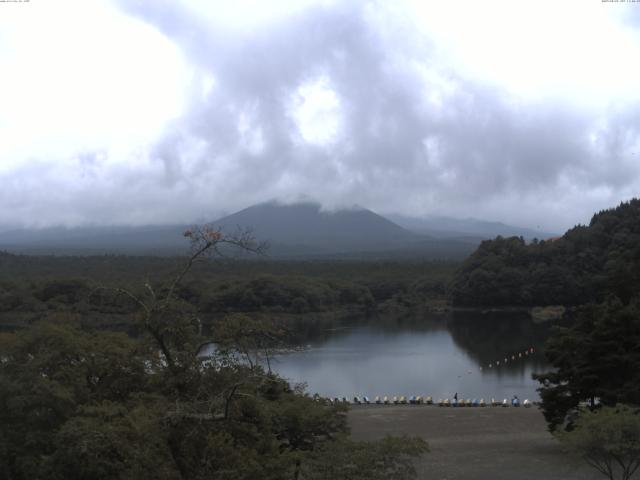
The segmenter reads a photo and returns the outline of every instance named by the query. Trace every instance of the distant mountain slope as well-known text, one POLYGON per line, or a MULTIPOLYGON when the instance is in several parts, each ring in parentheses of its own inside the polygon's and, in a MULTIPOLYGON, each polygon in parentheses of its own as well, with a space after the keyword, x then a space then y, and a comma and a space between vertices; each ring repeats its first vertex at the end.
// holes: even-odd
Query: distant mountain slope
MULTIPOLYGON (((456 231, 447 236, 440 232, 438 236, 428 236, 411 231, 365 208, 344 209, 333 212, 323 211, 319 204, 309 202, 290 204, 270 202, 252 206, 212 222, 229 234, 240 228, 251 229, 255 238, 271 244, 267 253, 271 258, 364 259, 420 258, 439 259, 461 259, 470 254, 484 237, 456 231)), ((82 255, 112 253, 122 254, 171 255, 184 253, 189 246, 182 234, 188 225, 166 226, 112 227, 99 226, 75 228, 49 228, 37 230, 17 230, 0 233, 0 250, 32 254, 78 254, 82 255)))
POLYGON ((271 202, 249 207, 236 213, 212 222, 226 231, 233 231, 236 227, 251 228, 255 237, 269 242, 278 253, 284 247, 292 248, 292 252, 334 253, 345 252, 395 249, 420 240, 420 236, 401 227, 367 209, 357 208, 332 212, 322 211, 320 205, 313 203, 282 204, 271 202))
POLYGON ((471 218, 461 219, 439 216, 431 216, 419 218, 390 213, 387 218, 406 229, 417 233, 440 238, 462 237, 466 236, 473 237, 479 240, 495 238, 499 235, 504 237, 515 236, 521 236, 527 239, 545 239, 558 235, 553 233, 505 224, 500 222, 485 221, 471 218))
POLYGON ((32 229, 16 230, 0 233, 0 249, 25 253, 44 254, 50 253, 61 254, 139 253, 144 252, 152 254, 174 254, 185 250, 189 247, 182 234, 186 230, 184 226, 95 226, 71 228, 57 227, 39 229, 32 229))
MULTIPOLYGON (((328 212, 322 211, 319 205, 312 203, 282 204, 271 202, 249 207, 211 223, 232 234, 237 228, 251 229, 255 238, 270 243, 269 255, 277 257, 286 256, 303 256, 363 251, 386 251, 404 247, 422 239, 419 235, 408 231, 367 209, 360 208, 328 212)), ((37 230, 17 230, 0 233, 0 249, 28 253, 71 253, 88 254, 112 252, 123 253, 174 254, 183 252, 189 247, 182 234, 188 225, 168 226, 114 227, 49 228, 37 230)))
POLYGON ((588 226, 576 226, 559 238, 528 244, 517 238, 500 238, 482 242, 478 248, 462 265, 453 281, 451 293, 454 304, 462 306, 495 306, 514 305, 525 306, 561 304, 566 305, 577 305, 601 300, 611 293, 626 303, 640 293, 640 199, 634 199, 613 209, 605 210, 595 214, 588 226))

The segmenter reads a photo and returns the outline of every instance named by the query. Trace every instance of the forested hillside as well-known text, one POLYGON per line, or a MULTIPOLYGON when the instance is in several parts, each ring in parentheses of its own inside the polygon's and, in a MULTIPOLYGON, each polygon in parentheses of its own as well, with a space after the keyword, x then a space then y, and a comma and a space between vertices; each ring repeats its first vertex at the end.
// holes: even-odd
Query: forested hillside
MULTIPOLYGON (((440 262, 425 262, 277 261, 206 261, 194 265, 192 274, 186 278, 175 293, 194 308, 205 323, 210 323, 214 318, 238 312, 300 320, 301 324, 311 324, 310 320, 348 314, 368 315, 377 312, 405 310, 422 305, 445 304, 446 287, 457 264, 440 262)), ((0 252, 0 328, 27 326, 35 321, 70 313, 79 316, 88 327, 125 328, 132 323, 136 305, 128 298, 113 293, 109 288, 123 286, 136 290, 148 282, 153 288, 160 288, 160 283, 174 273, 184 261, 184 257, 137 257, 117 256, 67 257, 14 255, 0 252)))
POLYGON ((577 305, 593 301, 600 301, 609 294, 614 294, 626 303, 640 288, 640 199, 634 199, 618 206, 595 214, 588 226, 576 226, 557 239, 547 240, 535 240, 528 244, 520 237, 502 238, 483 242, 476 251, 460 267, 451 286, 452 304, 460 306, 495 306, 512 305, 525 306, 558 304, 577 305))
MULTIPOLYGON (((349 478, 360 479, 388 478, 409 479, 417 477, 412 459, 427 451, 427 443, 420 438, 388 438, 377 442, 358 442, 349 438, 343 406, 309 396, 302 385, 291 385, 273 373, 268 359, 264 367, 260 361, 287 344, 284 331, 270 322, 257 321, 243 314, 231 314, 204 333, 201 320, 180 287, 197 260, 221 244, 232 244, 249 251, 259 250, 250 240, 224 237, 217 231, 204 230, 189 234, 193 254, 182 259, 183 267, 163 281, 144 281, 142 288, 89 288, 80 280, 59 280, 38 286, 27 281, 21 286, 33 293, 40 309, 36 323, 29 328, 0 333, 0 478, 17 480, 38 479, 185 479, 256 480, 349 478), (107 306, 133 315, 139 334, 133 338, 122 333, 81 328, 91 323, 92 309, 105 308, 106 292, 114 293, 107 306), (215 343, 215 351, 203 356, 202 348, 215 343)), ((23 298, 6 291, 1 298, 6 306, 8 298, 23 298)), ((17 260, 6 255, 0 259, 6 265, 17 260)))

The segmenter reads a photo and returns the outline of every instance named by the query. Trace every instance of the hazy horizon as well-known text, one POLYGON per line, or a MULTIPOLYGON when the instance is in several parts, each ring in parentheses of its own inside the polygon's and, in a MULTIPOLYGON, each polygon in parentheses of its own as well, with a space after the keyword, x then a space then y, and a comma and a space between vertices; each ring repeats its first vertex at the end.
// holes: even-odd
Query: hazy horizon
MULTIPOLYGON (((365 210, 375 213, 409 231, 417 230, 396 220, 400 218, 410 221, 419 220, 431 221, 476 222, 483 224, 500 224, 517 229, 537 231, 541 234, 556 235, 565 232, 552 232, 546 231, 539 226, 535 226, 515 224, 509 224, 496 220, 467 217, 453 217, 434 214, 429 214, 415 217, 395 212, 384 214, 379 213, 360 205, 336 205, 328 209, 316 200, 305 198, 289 201, 282 201, 278 199, 271 199, 241 208, 233 212, 220 212, 211 216, 192 219, 184 219, 175 222, 139 223, 98 223, 90 221, 71 225, 55 224, 29 226, 11 225, 0 225, 0 234, 13 231, 30 230, 35 231, 51 229, 66 229, 70 230, 88 228, 119 228, 126 229, 139 227, 146 228, 160 228, 214 223, 225 218, 255 207, 266 205, 284 206, 293 205, 310 205, 317 206, 322 213, 333 214, 339 212, 365 210)), ((434 233, 447 231, 451 229, 443 228, 434 228, 434 233)), ((251 224, 245 226, 251 229, 251 224)), ((452 234, 456 230, 451 230, 452 234)))
POLYGON ((531 3, 496 0, 460 2, 291 0, 234 2, 178 1, 70 0, 55 2, 0 3, 0 65, 4 82, 0 94, 0 230, 27 227, 94 225, 170 225, 210 220, 274 198, 286 202, 313 200, 330 209, 359 205, 382 215, 437 216, 492 221, 558 233, 589 221, 593 213, 640 195, 640 70, 633 58, 640 58, 640 4, 576 0, 531 3))

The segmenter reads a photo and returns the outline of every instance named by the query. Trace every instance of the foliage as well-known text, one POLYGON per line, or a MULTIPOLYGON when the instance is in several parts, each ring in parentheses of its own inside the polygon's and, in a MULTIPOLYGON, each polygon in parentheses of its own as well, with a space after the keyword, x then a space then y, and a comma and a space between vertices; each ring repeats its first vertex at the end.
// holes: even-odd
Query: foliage
POLYGON ((610 298, 606 303, 583 307, 572 326, 567 328, 556 327, 545 348, 545 355, 555 370, 533 376, 543 384, 539 390, 542 400, 543 412, 552 430, 565 422, 566 416, 582 402, 587 401, 593 407, 598 403, 612 407, 618 403, 640 404, 640 306, 636 301, 626 305, 616 298, 610 298))
MULTIPOLYGON (((456 264, 427 262, 268 261, 253 259, 237 261, 220 258, 201 258, 191 268, 192 275, 182 279, 175 289, 175 296, 185 302, 205 327, 231 313, 244 313, 256 318, 278 319, 295 338, 302 339, 322 320, 328 323, 324 328, 330 328, 332 322, 356 316, 403 316, 423 310, 446 308, 446 288, 456 264)), ((0 327, 21 327, 65 313, 78 316, 83 325, 90 328, 106 328, 136 332, 139 305, 130 297, 116 292, 115 288, 125 288, 137 295, 150 293, 140 290, 140 279, 151 279, 146 282, 157 294, 167 285, 152 279, 171 277, 183 265, 184 257, 135 257, 113 256, 75 257, 31 256, 0 254, 0 327), (95 289, 98 285, 109 288, 95 289)))
POLYGON ((528 244, 520 237, 503 238, 482 242, 476 251, 460 267, 451 285, 451 296, 454 304, 470 306, 537 305, 579 305, 593 301, 602 301, 607 295, 614 294, 626 304, 640 288, 640 199, 634 199, 613 209, 600 212, 593 216, 589 226, 577 226, 558 239, 534 241, 528 244))
MULTIPOLYGON (((279 338, 272 326, 244 316, 232 316, 215 327, 211 338, 203 335, 197 310, 179 293, 185 277, 204 256, 225 245, 246 249, 256 249, 249 236, 223 237, 218 231, 205 228, 185 232, 192 243, 192 253, 167 283, 146 281, 140 288, 108 287, 93 292, 97 295, 114 297, 136 312, 140 336, 134 339, 126 335, 83 328, 82 316, 60 311, 55 321, 37 322, 29 329, 0 335, 0 477, 15 480, 40 478, 127 479, 149 478, 170 479, 267 479, 300 478, 301 472, 333 463, 332 452, 352 451, 357 463, 365 447, 345 438, 347 431, 344 407, 325 405, 262 368, 257 362, 238 360, 243 357, 251 359, 255 349, 270 349, 279 338), (220 346, 211 356, 201 355, 202 347, 212 342, 220 346)), ((422 453, 421 443, 409 440, 399 444, 389 440, 370 447, 381 453, 389 478, 411 478, 410 458, 422 453)), ((353 461, 342 455, 345 463, 353 461)))
POLYGON ((640 466, 640 416, 636 410, 624 405, 619 405, 615 407, 604 407, 594 411, 585 410, 580 412, 573 430, 560 432, 555 435, 567 448, 581 456, 586 462, 611 480, 618 478, 625 480, 629 480, 640 466))

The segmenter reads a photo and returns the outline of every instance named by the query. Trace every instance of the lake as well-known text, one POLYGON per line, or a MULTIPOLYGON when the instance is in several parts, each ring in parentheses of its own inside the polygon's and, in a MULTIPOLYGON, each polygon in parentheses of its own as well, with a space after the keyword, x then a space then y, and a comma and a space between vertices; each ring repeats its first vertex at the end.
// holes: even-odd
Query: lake
POLYGON ((521 399, 539 400, 537 392, 538 382, 532 380, 531 375, 548 369, 541 352, 544 341, 548 335, 549 326, 534 324, 525 313, 484 314, 465 312, 458 312, 438 317, 405 319, 401 321, 358 321, 339 329, 324 332, 321 338, 308 340, 307 348, 302 351, 278 356, 271 367, 282 376, 295 383, 307 382, 309 392, 329 397, 358 396, 430 395, 435 398, 452 398, 457 391, 459 398, 510 398, 515 394, 521 399))

